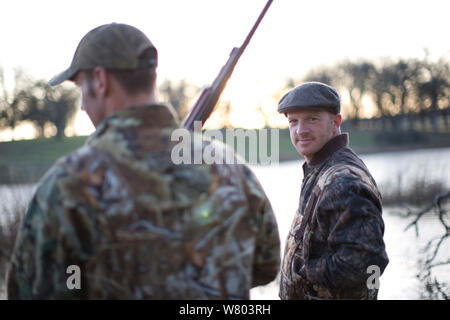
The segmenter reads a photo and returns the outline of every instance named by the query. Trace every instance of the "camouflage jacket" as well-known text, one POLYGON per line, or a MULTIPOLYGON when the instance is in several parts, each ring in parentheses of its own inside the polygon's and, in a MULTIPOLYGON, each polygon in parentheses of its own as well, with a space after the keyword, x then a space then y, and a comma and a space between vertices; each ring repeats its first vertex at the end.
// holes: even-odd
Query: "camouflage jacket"
MULTIPOLYGON (((245 164, 185 164, 175 165, 171 159, 171 150, 179 141, 171 141, 171 133, 178 127, 168 107, 153 105, 123 110, 106 118, 82 148, 58 161, 41 180, 31 201, 17 238, 7 279, 8 299, 249 299, 249 288, 271 282, 278 273, 280 261, 280 245, 277 225, 270 203, 257 179, 245 164), (77 289, 76 281, 77 270, 69 266, 77 266, 81 280, 77 289)), ((227 149, 223 144, 214 143, 216 149, 227 149)), ((203 140, 203 149, 212 143, 203 140)))
POLYGON ((348 146, 348 134, 343 134, 331 139, 308 163, 303 164, 304 176, 298 209, 287 238, 281 272, 280 291, 280 299, 377 299, 377 288, 368 288, 367 281, 369 276, 367 268, 372 265, 378 266, 381 274, 388 263, 388 259, 383 239, 384 229, 382 214, 381 198, 375 182, 364 164, 348 146), (300 229, 303 220, 304 230, 300 229))

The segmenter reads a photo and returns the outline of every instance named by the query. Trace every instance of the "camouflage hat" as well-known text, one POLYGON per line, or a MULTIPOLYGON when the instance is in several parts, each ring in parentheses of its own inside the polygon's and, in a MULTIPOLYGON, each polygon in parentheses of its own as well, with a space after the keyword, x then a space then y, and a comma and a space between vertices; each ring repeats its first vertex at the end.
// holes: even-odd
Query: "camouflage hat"
POLYGON ((285 94, 279 102, 278 109, 278 113, 286 113, 293 110, 300 109, 320 109, 328 111, 334 114, 340 114, 340 99, 336 90, 331 86, 318 82, 307 82, 296 87, 285 94))
POLYGON ((113 70, 128 70, 155 67, 157 66, 157 51, 146 35, 135 27, 124 24, 112 23, 100 26, 88 32, 81 40, 76 50, 71 64, 69 68, 52 78, 49 82, 50 87, 56 85, 66 80, 70 80, 81 70, 91 70, 98 66, 113 70), (146 56, 144 60, 141 55, 148 49, 152 49, 150 57, 146 56))

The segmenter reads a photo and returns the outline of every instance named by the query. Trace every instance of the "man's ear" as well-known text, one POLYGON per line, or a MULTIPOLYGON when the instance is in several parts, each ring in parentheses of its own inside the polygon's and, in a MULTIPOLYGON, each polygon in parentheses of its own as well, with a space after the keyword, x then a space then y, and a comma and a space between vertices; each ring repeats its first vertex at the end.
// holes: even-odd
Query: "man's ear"
POLYGON ((106 69, 98 66, 93 69, 93 78, 92 85, 95 92, 97 96, 101 97, 105 97, 109 89, 109 85, 108 73, 106 69))
POLYGON ((335 126, 338 128, 341 126, 342 122, 342 118, 341 114, 337 114, 336 116, 335 114, 333 121, 335 126))

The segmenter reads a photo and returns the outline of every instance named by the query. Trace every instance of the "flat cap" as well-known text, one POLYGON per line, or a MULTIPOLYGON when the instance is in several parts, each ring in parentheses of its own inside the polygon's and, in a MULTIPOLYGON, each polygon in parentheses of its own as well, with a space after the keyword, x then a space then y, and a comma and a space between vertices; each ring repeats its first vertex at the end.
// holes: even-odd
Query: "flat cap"
POLYGON ((313 110, 320 109, 328 111, 334 114, 340 114, 340 99, 336 89, 328 85, 318 82, 308 82, 300 85, 291 90, 284 95, 279 102, 278 107, 278 113, 284 113, 298 109, 311 109, 313 110))

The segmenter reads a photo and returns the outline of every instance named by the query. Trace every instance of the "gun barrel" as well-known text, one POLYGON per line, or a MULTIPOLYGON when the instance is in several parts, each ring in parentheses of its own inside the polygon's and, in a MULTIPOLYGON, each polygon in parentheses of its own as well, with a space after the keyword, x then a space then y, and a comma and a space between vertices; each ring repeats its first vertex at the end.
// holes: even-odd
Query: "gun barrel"
POLYGON ((264 17, 269 8, 273 1, 274 0, 268 0, 268 1, 263 9, 255 23, 252 28, 250 32, 247 36, 241 47, 243 51, 245 49, 249 42, 259 25, 261 21, 264 17))
POLYGON ((274 0, 269 0, 266 4, 242 45, 238 48, 233 48, 233 49, 227 62, 222 68, 212 85, 203 90, 190 112, 184 119, 181 124, 182 127, 192 130, 194 126, 194 121, 202 121, 202 127, 213 111, 224 89, 229 78, 230 78, 235 66, 256 30, 271 4, 274 0))

